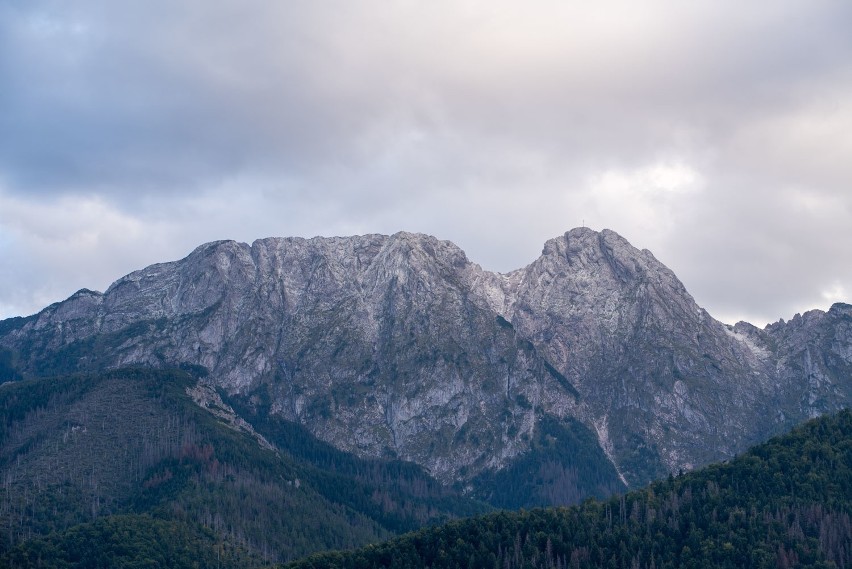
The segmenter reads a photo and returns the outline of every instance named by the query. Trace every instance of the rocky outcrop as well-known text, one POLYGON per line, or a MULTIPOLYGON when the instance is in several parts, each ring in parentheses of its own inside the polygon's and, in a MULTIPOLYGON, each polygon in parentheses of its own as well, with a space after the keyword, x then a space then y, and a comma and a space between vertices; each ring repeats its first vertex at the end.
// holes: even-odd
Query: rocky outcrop
POLYGON ((453 244, 420 234, 370 235, 346 238, 264 239, 250 245, 228 241, 205 244, 180 261, 155 265, 121 278, 102 294, 84 290, 32 317, 0 323, 0 344, 20 376, 126 365, 201 365, 210 371, 206 381, 300 424, 338 448, 367 456, 393 456, 420 463, 445 482, 467 480, 484 471, 501 468, 528 449, 537 425, 544 416, 577 419, 595 433, 602 448, 630 484, 725 457, 799 420, 848 405, 852 371, 852 307, 837 304, 827 313, 816 311, 760 329, 744 323, 726 327, 697 306, 678 279, 649 252, 637 250, 614 232, 576 229, 546 243, 541 257, 525 268, 503 275, 484 271, 453 244))

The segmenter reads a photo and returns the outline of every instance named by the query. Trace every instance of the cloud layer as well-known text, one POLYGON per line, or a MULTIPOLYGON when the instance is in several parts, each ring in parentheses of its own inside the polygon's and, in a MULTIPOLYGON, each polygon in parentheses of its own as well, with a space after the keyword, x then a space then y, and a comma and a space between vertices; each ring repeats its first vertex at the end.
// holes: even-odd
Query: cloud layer
POLYGON ((852 4, 826 0, 786 0, 767 6, 727 2, 636 2, 476 1, 246 2, 226 1, 66 2, 37 1, 0 3, 0 283, 0 317, 32 312, 83 287, 103 289, 118 276, 146 264, 181 257, 202 241, 224 238, 250 240, 271 235, 331 235, 412 230, 454 240, 484 267, 505 272, 533 261, 545 240, 575 226, 610 227, 670 265, 701 304, 722 320, 748 319, 761 324, 848 298, 852 285, 852 160, 852 4))

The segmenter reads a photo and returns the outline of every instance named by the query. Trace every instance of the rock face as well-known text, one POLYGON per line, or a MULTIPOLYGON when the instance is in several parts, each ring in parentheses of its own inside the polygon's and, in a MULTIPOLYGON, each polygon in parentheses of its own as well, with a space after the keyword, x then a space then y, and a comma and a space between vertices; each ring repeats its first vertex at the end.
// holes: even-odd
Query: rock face
POLYGON ((297 423, 339 448, 366 456, 394 456, 421 464, 444 482, 465 481, 485 471, 501 468, 526 451, 542 417, 576 419, 593 431, 607 456, 630 484, 733 455, 748 445, 805 418, 847 406, 852 392, 852 306, 837 304, 827 314, 816 310, 760 330, 745 323, 725 327, 697 306, 678 279, 649 252, 637 250, 614 232, 576 229, 546 243, 541 257, 525 268, 503 275, 484 271, 453 244, 420 234, 370 235, 346 238, 264 239, 249 245, 228 241, 205 244, 180 261, 155 265, 121 278, 102 294, 84 290, 30 318, 0 321, 0 363, 6 361, 13 377, 128 365, 202 365, 210 371, 207 381, 297 423))

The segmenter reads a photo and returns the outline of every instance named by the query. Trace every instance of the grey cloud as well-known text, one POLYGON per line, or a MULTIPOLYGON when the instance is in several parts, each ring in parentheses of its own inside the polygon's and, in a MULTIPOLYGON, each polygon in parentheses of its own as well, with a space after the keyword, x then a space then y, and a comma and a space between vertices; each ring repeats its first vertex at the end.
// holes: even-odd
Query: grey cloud
MULTIPOLYGON (((435 2, 128 2, 120 4, 91 0, 72 3, 41 1, 0 5, 0 194, 36 203, 65 196, 98 196, 112 209, 179 240, 167 253, 191 249, 195 241, 226 237, 415 230, 455 240, 485 267, 507 271, 530 261, 546 239, 580 223, 616 229, 672 266, 701 303, 723 315, 748 314, 767 322, 820 297, 820 291, 838 281, 852 291, 852 275, 839 270, 836 256, 852 243, 848 190, 852 144, 852 40, 848 34, 852 5, 828 1, 787 0, 766 6, 712 2, 605 2, 595 6, 543 0, 522 5, 506 0, 479 3, 435 2), (594 184, 609 172, 628 177, 658 164, 684 164, 702 176, 702 188, 683 196, 604 192, 594 184)), ((36 231, 18 227, 15 243, 24 244, 36 231)))

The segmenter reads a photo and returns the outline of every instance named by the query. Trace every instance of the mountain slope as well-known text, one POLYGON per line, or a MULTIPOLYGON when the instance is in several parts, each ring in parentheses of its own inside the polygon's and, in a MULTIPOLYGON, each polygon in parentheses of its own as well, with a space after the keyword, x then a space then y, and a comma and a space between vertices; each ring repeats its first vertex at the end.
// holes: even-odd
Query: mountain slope
MULTIPOLYGON (((154 542, 159 531, 176 531, 181 537, 180 551, 219 547, 235 566, 257 565, 264 561, 284 560, 327 548, 352 547, 450 518, 486 511, 486 506, 461 497, 412 465, 379 460, 362 460, 331 448, 303 431, 288 437, 285 430, 294 428, 270 418, 264 425, 267 438, 239 419, 219 396, 187 372, 123 369, 105 373, 32 380, 0 386, 0 533, 3 546, 31 551, 31 545, 52 534, 53 543, 76 536, 120 534, 125 527, 146 528, 154 542)), ((142 543, 139 551, 147 551, 150 544, 142 543)))
MULTIPOLYGON (((135 365, 159 366, 196 365, 209 369, 208 384, 226 390, 244 417, 256 422, 267 415, 295 423, 337 448, 363 457, 396 458, 421 465, 440 481, 477 492, 476 484, 508 471, 523 472, 534 454, 539 465, 550 463, 570 469, 570 458, 584 448, 540 445, 548 425, 559 424, 593 435, 597 456, 610 461, 616 471, 605 480, 582 480, 574 499, 633 485, 729 456, 804 419, 848 406, 852 385, 852 306, 840 305, 759 330, 742 323, 730 328, 716 321, 695 303, 678 279, 649 252, 637 250, 614 232, 575 229, 546 243, 541 257, 523 269, 504 275, 484 271, 453 244, 420 234, 371 235, 347 238, 263 239, 249 245, 226 241, 201 246, 183 260, 155 265, 121 278, 102 294, 84 290, 30 318, 0 321, 0 374, 8 379, 135 365)), ((555 480, 549 491, 529 490, 534 504, 564 494, 555 480)), ((588 436, 556 438, 585 448, 588 436)))
POLYGON ((588 502, 579 507, 492 514, 422 530, 382 544, 347 553, 324 553, 289 565, 290 569, 461 567, 549 568, 554 567, 658 567, 766 567, 852 567, 852 412, 846 411, 810 422, 791 433, 762 444, 730 462, 663 481, 605 502, 588 502))

